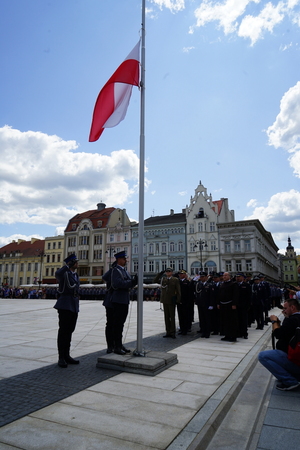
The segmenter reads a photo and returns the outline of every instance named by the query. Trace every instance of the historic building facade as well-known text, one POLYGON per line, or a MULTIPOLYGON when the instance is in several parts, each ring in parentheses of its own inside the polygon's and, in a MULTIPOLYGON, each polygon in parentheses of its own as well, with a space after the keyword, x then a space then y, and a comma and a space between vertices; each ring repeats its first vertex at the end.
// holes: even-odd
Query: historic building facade
POLYGON ((191 197, 189 206, 186 206, 186 229, 187 251, 187 269, 191 275, 198 274, 202 269, 208 272, 221 271, 220 263, 219 252, 220 245, 218 231, 218 223, 234 222, 234 211, 229 209, 227 197, 213 202, 212 196, 207 194, 207 190, 200 181, 193 197, 191 197))
POLYGON ((293 246, 292 246, 290 237, 288 237, 288 246, 286 247, 286 251, 284 256, 281 256, 282 281, 284 283, 286 283, 294 285, 298 285, 298 262, 296 253, 293 246))
POLYGON ((272 281, 277 282, 280 280, 280 267, 278 255, 278 249, 270 232, 266 231, 258 219, 232 222, 218 224, 220 247, 220 263, 221 271, 226 271, 234 273, 241 272, 256 274, 262 274, 272 281))
POLYGON ((42 282, 45 284, 50 284, 57 283, 55 276, 55 271, 63 265, 64 255, 64 247, 65 239, 64 235, 59 235, 61 236, 47 237, 45 239, 45 249, 43 255, 41 256, 42 274, 42 282))
MULTIPOLYGON (((186 259, 186 221, 185 212, 179 213, 174 213, 174 210, 171 210, 169 215, 161 216, 156 216, 148 218, 144 221, 144 244, 143 248, 144 262, 144 282, 151 283, 157 273, 170 267, 175 271, 186 269, 187 260, 186 259)), ((138 243, 138 224, 132 224, 132 255, 130 269, 132 273, 138 273, 138 256, 139 252, 138 243)))
POLYGON ((19 239, 18 241, 13 241, 9 244, 0 248, 0 283, 3 285, 7 285, 12 287, 16 287, 23 285, 40 284, 42 279, 42 260, 44 253, 44 249, 45 241, 33 238, 32 237, 31 241, 27 241, 19 239))
POLYGON ((78 273, 80 278, 81 283, 91 283, 96 284, 102 282, 102 276, 114 260, 113 254, 125 249, 130 260, 131 248, 131 237, 130 222, 125 209, 113 208, 114 207, 106 208, 105 203, 98 203, 97 209, 88 211, 78 214, 70 219, 65 231, 65 257, 75 252, 79 259, 78 273))

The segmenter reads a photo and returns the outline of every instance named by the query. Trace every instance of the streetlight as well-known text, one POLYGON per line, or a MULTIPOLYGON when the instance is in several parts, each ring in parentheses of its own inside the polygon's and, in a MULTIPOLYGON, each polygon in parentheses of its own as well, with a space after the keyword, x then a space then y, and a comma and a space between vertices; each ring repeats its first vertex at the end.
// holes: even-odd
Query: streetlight
POLYGON ((200 271, 203 271, 202 262, 202 254, 203 248, 208 247, 207 242, 204 240, 200 239, 198 242, 197 240, 195 246, 194 244, 194 249, 198 247, 199 245, 200 255, 200 271))
POLYGON ((35 251, 40 252, 37 256, 39 256, 41 260, 40 263, 40 267, 39 282, 38 281, 39 285, 39 291, 41 286, 42 280, 42 269, 43 257, 45 257, 46 256, 42 250, 38 249, 35 251))

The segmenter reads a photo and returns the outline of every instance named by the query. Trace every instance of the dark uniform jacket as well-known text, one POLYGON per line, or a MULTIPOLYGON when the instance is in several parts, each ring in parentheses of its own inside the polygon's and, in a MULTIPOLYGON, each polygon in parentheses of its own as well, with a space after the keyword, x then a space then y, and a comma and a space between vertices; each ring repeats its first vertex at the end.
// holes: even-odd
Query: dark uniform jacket
POLYGON ((195 301, 196 305, 200 306, 201 307, 206 307, 206 308, 215 306, 215 296, 214 287, 212 283, 206 282, 204 283, 200 281, 198 281, 195 286, 195 293, 196 297, 195 301))
POLYGON ((79 313, 79 289, 80 283, 78 274, 76 272, 72 272, 67 265, 66 265, 56 271, 55 276, 59 284, 58 291, 58 299, 53 308, 57 309, 69 310, 75 313, 79 313))
POLYGON ((111 276, 111 295, 110 299, 112 303, 130 304, 130 297, 129 292, 131 288, 135 286, 135 281, 131 279, 130 274, 121 266, 118 265, 112 269, 111 276))

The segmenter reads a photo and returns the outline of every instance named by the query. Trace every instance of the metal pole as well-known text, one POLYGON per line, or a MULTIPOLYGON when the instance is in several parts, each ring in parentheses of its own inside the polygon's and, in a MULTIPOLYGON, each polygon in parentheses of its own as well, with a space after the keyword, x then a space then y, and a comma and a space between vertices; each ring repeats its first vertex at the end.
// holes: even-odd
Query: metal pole
POLYGON ((141 97, 140 128, 140 156, 139 189, 139 216, 138 239, 138 287, 137 310, 137 347, 134 353, 137 356, 145 356, 142 340, 143 336, 143 267, 144 263, 143 258, 144 236, 144 183, 145 161, 145 81, 145 0, 142 0, 142 21, 141 28, 142 32, 141 41, 141 79, 140 83, 141 97))

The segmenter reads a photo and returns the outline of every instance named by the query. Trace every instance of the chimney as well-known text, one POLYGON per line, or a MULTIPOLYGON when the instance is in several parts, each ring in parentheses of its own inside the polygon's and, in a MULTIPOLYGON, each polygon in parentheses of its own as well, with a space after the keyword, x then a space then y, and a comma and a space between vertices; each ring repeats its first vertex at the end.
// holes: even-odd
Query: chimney
POLYGON ((170 215, 174 215, 174 210, 172 209, 170 209, 170 215))

